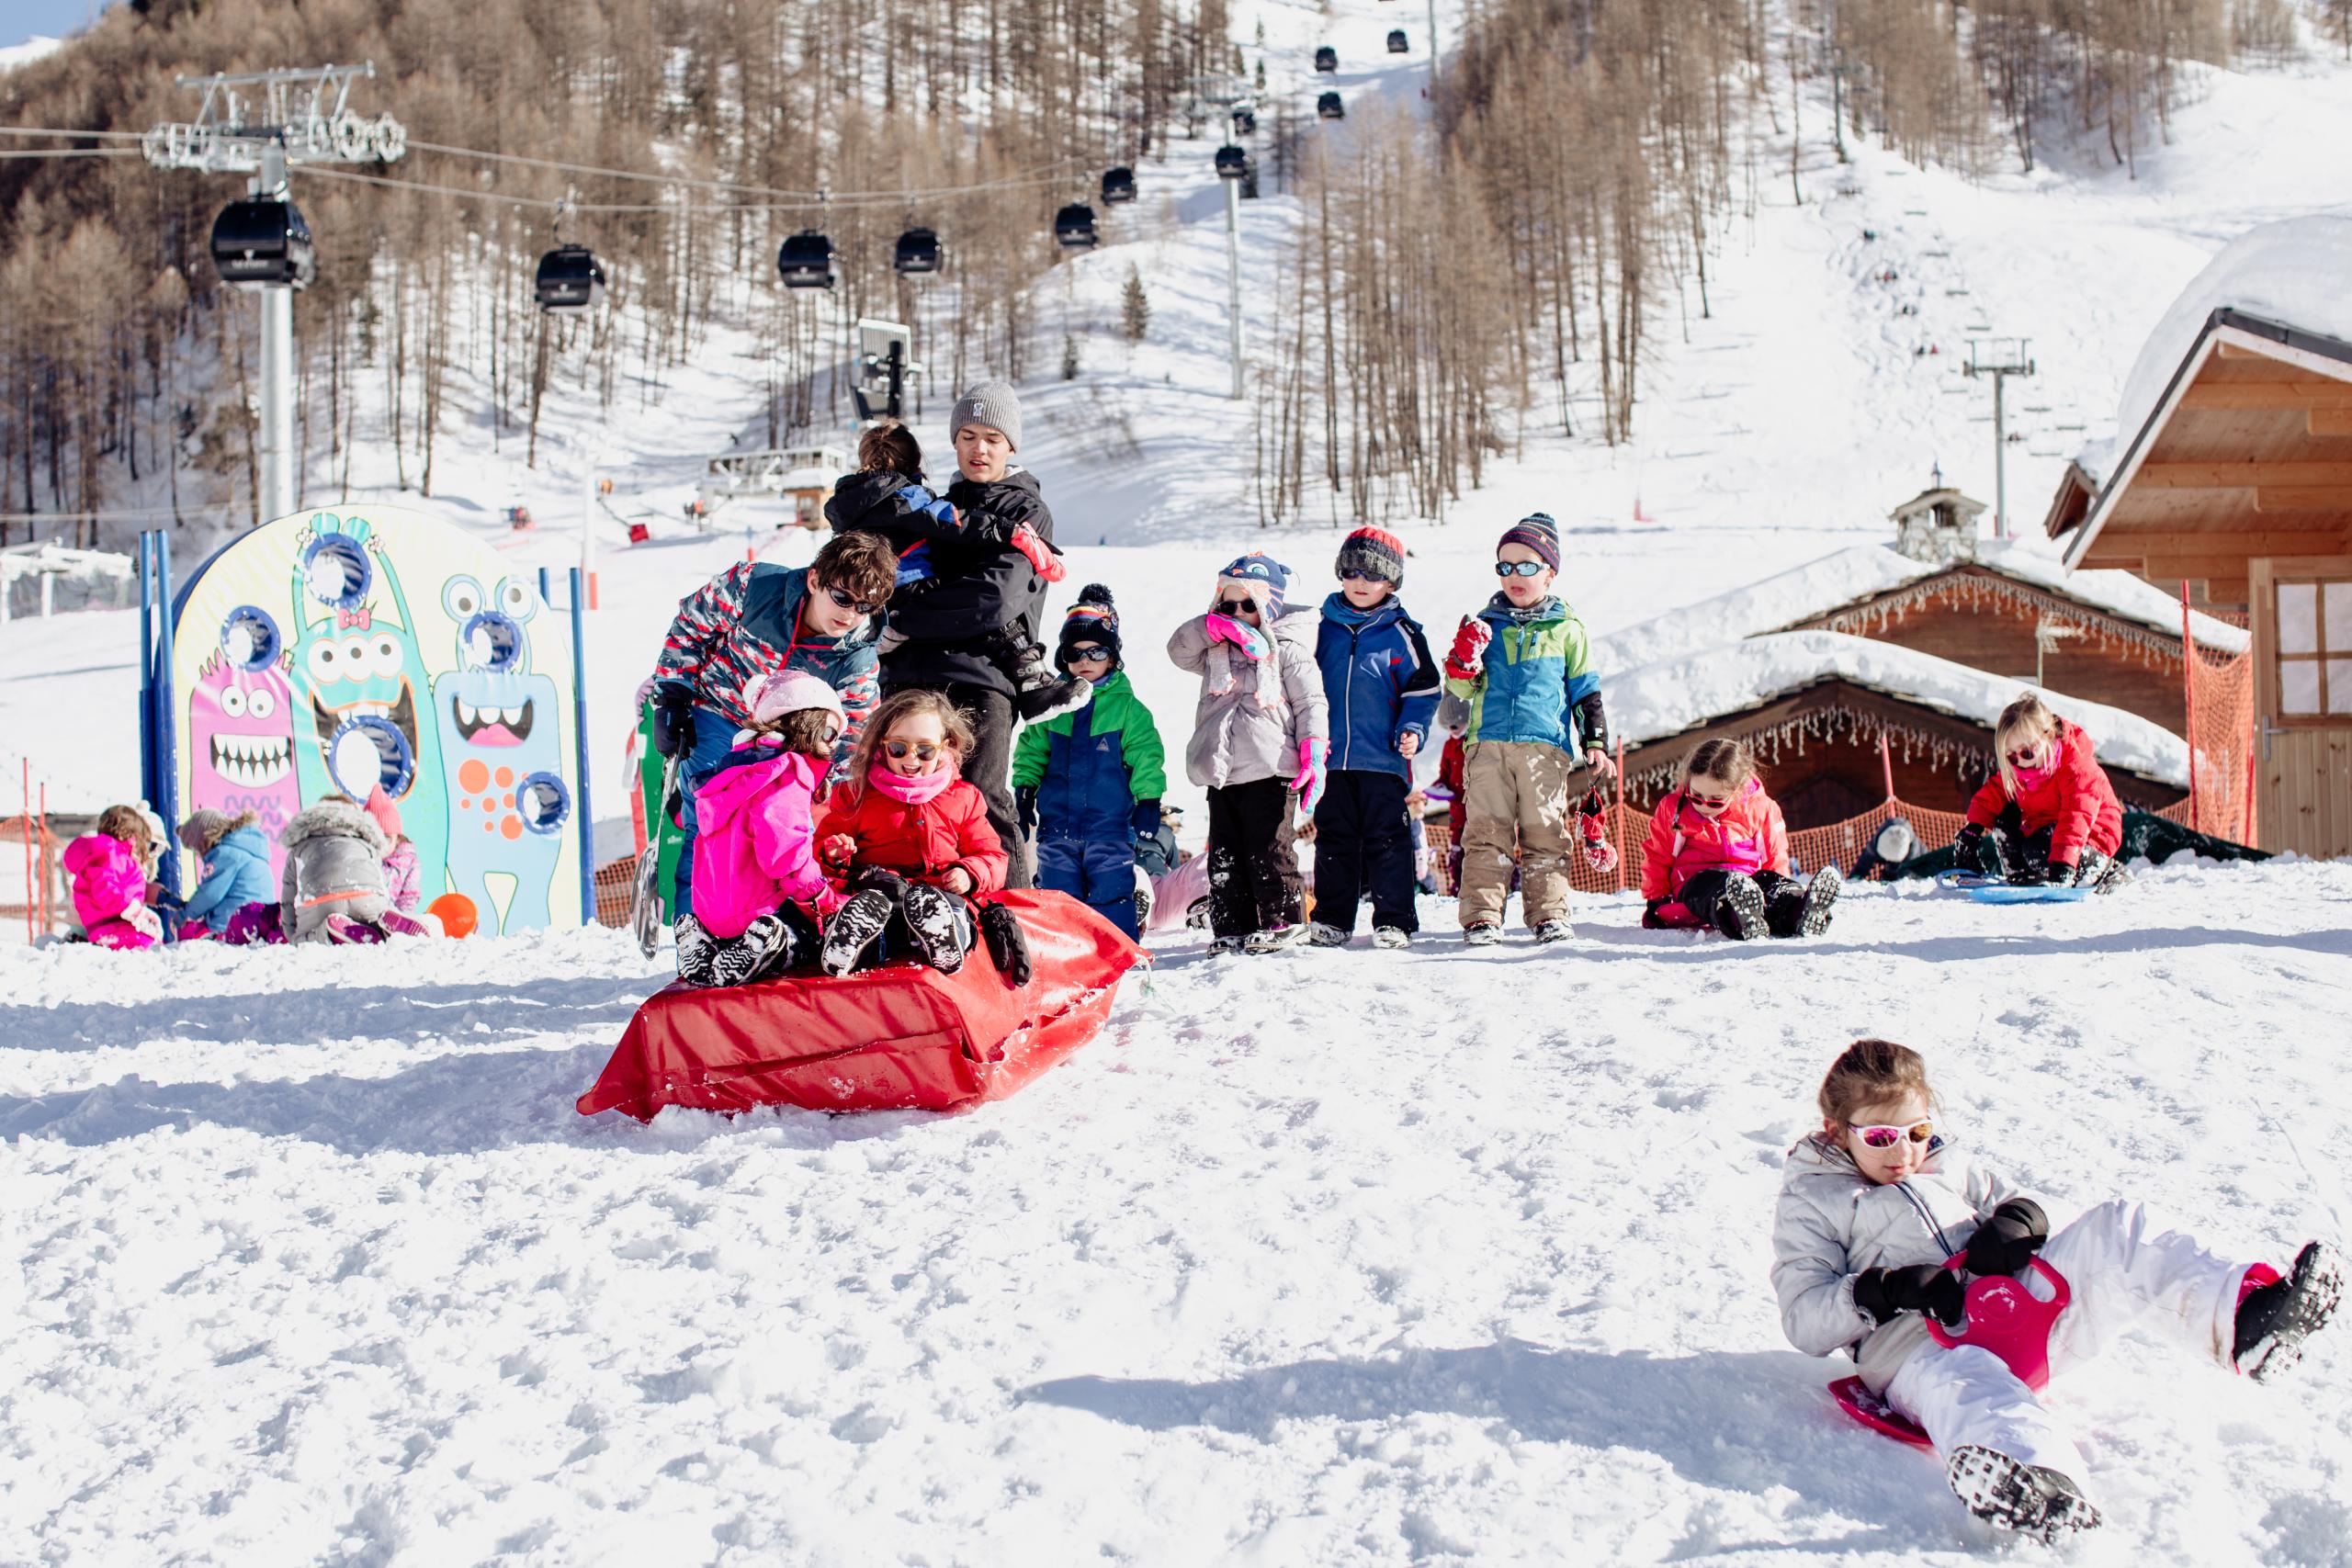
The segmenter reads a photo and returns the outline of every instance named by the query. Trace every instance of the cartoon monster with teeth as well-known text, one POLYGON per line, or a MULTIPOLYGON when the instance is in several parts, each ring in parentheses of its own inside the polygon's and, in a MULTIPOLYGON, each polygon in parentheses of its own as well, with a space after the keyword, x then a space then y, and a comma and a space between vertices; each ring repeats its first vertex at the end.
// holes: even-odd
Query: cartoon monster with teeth
POLYGON ((318 513, 299 536, 291 585, 299 638, 291 652, 300 713, 293 755, 303 801, 339 792, 362 802, 379 783, 399 808, 431 897, 447 836, 438 737, 431 725, 419 725, 417 682, 424 672, 414 622, 380 540, 364 519, 318 513))
POLYGON ((296 706, 287 671, 290 661, 266 611, 241 606, 223 626, 222 647, 207 657, 188 694, 190 809, 216 809, 233 816, 251 810, 277 861, 277 834, 300 806, 294 763, 296 706))
POLYGON ((549 893, 572 807, 563 774, 559 698, 554 680, 531 673, 526 626, 541 607, 534 587, 521 577, 503 577, 490 592, 471 577, 458 574, 445 583, 442 606, 458 627, 458 668, 435 678, 430 699, 448 788, 449 840, 447 863, 452 887, 473 900, 481 931, 500 932, 544 927, 550 923, 549 893))

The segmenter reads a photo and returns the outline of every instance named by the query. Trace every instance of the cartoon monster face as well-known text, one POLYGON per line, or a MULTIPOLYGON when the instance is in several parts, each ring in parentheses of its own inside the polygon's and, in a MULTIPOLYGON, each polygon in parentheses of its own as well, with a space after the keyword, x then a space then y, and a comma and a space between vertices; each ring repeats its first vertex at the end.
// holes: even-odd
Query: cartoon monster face
POLYGON ((395 578, 365 519, 315 515, 294 566, 301 638, 293 654, 307 700, 300 726, 316 743, 322 776, 305 797, 334 789, 361 800, 379 783, 396 802, 410 794, 428 761, 430 737, 420 732, 416 683, 422 673, 412 621, 395 578))
POLYGON ((270 841, 300 806, 294 762, 296 705, 276 624, 265 611, 242 605, 223 622, 220 649, 206 659, 188 694, 190 807, 218 809, 235 815, 250 809, 270 841))
POLYGON ((460 574, 446 582, 442 606, 458 627, 458 669, 435 677, 432 686, 433 723, 447 772, 450 829, 447 865, 452 886, 474 900, 482 931, 509 931, 545 926, 550 919, 548 894, 572 808, 564 779, 557 688, 549 677, 531 674, 526 625, 540 609, 537 594, 526 579, 504 577, 488 592, 474 580, 460 574))

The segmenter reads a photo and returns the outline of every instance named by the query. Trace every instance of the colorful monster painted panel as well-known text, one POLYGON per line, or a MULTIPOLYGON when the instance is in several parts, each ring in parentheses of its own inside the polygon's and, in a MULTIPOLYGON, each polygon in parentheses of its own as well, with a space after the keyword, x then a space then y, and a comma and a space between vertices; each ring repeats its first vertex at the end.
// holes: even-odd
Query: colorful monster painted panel
POLYGON ((474 901, 481 931, 496 931, 546 926, 551 881, 572 825, 571 791, 564 777, 564 746, 555 682, 533 672, 526 627, 543 609, 534 587, 520 577, 503 577, 489 591, 470 577, 458 576, 445 582, 442 606, 458 628, 455 642, 458 668, 435 677, 432 689, 433 723, 449 784, 447 869, 452 887, 474 901))
POLYGON ((507 932, 580 920, 576 753, 565 717, 572 703, 569 626, 484 539, 419 512, 376 506, 288 515, 242 536, 201 566, 177 596, 173 669, 181 724, 176 757, 184 803, 254 812, 272 837, 299 807, 337 792, 359 800, 379 784, 393 800, 417 852, 424 898, 462 892, 474 905, 480 932, 507 932))

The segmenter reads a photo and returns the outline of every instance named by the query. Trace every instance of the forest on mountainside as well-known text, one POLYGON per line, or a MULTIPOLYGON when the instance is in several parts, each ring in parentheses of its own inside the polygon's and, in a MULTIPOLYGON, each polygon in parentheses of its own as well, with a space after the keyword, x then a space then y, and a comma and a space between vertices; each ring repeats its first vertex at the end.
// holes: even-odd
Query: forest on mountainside
MULTIPOLYGON (((59 514, 88 543, 119 498, 167 496, 171 513, 254 509, 256 319, 220 285, 205 254, 210 219, 243 179, 152 170, 129 137, 196 110, 175 75, 371 60, 352 107, 401 119, 411 150, 398 165, 298 171, 294 190, 319 243, 319 280, 296 299, 299 473, 339 485, 356 439, 388 440, 402 483, 430 494, 438 444, 462 422, 535 462, 537 412, 551 384, 592 390, 609 411, 660 386, 721 319, 753 329, 766 381, 767 440, 847 420, 830 367, 861 312, 909 320, 937 378, 1032 373, 1046 362, 1031 288, 1056 259, 1046 219, 1112 164, 1148 164, 1172 139, 1223 135, 1193 90, 1206 73, 1264 72, 1218 0, 129 0, 55 54, 0 77, 0 125, 116 133, 113 140, 9 137, 0 169, 0 513, 59 514), (592 243, 611 280, 605 310, 553 319, 531 303, 531 263, 560 237, 592 243), (780 238, 821 225, 846 263, 826 305, 786 298, 772 261, 780 238), (953 286, 920 295, 886 263, 893 236, 918 222, 953 233, 953 286), (450 368, 475 370, 465 409, 451 407, 450 368)), ((1272 116, 1269 172, 1302 202, 1301 231, 1255 364, 1261 513, 1437 515, 1532 423, 1618 443, 1628 436, 1661 320, 1706 310, 1711 254, 1770 180, 1806 200, 1803 165, 1826 139, 1873 136, 1909 157, 1982 172, 2007 151, 2029 169, 2053 127, 2091 133, 2125 164, 2165 129, 2188 62, 2283 58, 2297 39, 2286 0, 1483 0, 1449 51, 1428 116, 1369 108, 1338 149, 1272 116), (1808 119, 1827 75, 1845 115, 1838 127, 1808 119)), ((2306 0, 2322 36, 2352 51, 2352 0, 2306 0)))

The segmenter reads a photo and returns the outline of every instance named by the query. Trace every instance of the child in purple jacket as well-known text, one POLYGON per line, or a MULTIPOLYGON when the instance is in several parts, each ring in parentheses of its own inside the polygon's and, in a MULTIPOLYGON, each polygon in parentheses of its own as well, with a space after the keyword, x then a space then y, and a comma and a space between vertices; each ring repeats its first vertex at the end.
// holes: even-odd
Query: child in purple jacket
POLYGON ((817 953, 823 920, 841 906, 842 894, 827 881, 814 855, 812 807, 846 718, 840 696, 823 679, 799 671, 779 671, 754 678, 741 695, 751 723, 737 734, 730 758, 695 795, 700 829, 693 848, 694 909, 677 921, 679 975, 691 986, 727 986, 749 983, 817 953))

